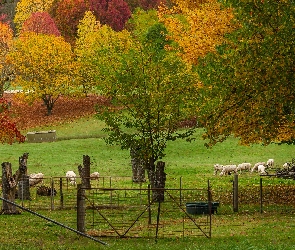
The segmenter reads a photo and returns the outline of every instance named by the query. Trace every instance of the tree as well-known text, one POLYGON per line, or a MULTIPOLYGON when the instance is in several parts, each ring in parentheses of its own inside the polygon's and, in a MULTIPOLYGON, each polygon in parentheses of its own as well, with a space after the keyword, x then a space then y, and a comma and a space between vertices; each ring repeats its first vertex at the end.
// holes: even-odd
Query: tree
POLYGON ((113 49, 114 45, 109 42, 109 47, 97 47, 96 58, 101 58, 93 64, 99 63, 100 73, 96 76, 101 79, 104 84, 102 89, 104 94, 111 99, 114 106, 104 107, 99 107, 98 112, 98 117, 104 121, 108 127, 105 130, 110 134, 106 140, 109 143, 118 143, 122 149, 131 149, 136 147, 137 154, 144 162, 152 188, 157 183, 155 166, 156 161, 162 159, 165 155, 164 151, 168 141, 183 138, 189 139, 193 134, 194 128, 179 130, 179 123, 190 115, 196 109, 195 105, 197 97, 197 91, 196 76, 186 64, 172 52, 168 52, 163 49, 168 42, 165 36, 166 31, 164 26, 158 23, 148 29, 144 44, 134 40, 132 44, 122 53, 123 50, 118 48, 117 53, 113 49))
POLYGON ((268 144, 272 142, 294 142, 295 136, 295 97, 294 90, 295 86, 294 63, 295 58, 294 45, 295 5, 293 1, 263 1, 259 2, 223 1, 234 8, 235 22, 240 24, 240 28, 230 34, 223 45, 219 46, 215 54, 211 53, 201 60, 198 66, 199 75, 204 85, 203 94, 205 98, 203 110, 204 124, 206 131, 204 137, 209 139, 209 146, 224 140, 231 134, 240 138, 241 144, 260 143, 268 144))
POLYGON ((91 62, 92 55, 94 55, 92 43, 96 38, 92 39, 91 35, 92 33, 95 38, 95 34, 101 27, 100 23, 96 19, 92 12, 86 11, 83 19, 79 22, 77 36, 76 44, 74 52, 76 56, 76 62, 77 67, 75 68, 76 80, 82 88, 81 91, 86 95, 95 88, 96 82, 95 76, 96 74, 96 69, 91 62))
POLYGON ((54 21, 51 17, 47 12, 34 12, 36 13, 32 13, 30 17, 24 22, 21 29, 21 33, 28 32, 34 32, 38 34, 46 34, 51 35, 60 36, 60 33, 54 21))
POLYGON ((129 8, 127 3, 123 0, 89 0, 90 8, 90 10, 94 12, 94 14, 99 21, 102 23, 100 24, 106 24, 116 31, 121 31, 125 28, 125 24, 131 16, 131 12, 129 8))
POLYGON ((204 56, 209 52, 215 51, 215 46, 221 44, 224 40, 224 35, 234 29, 236 27, 231 22, 233 17, 232 8, 225 8, 216 0, 201 0, 197 1, 185 0, 171 0, 174 4, 173 7, 160 6, 158 12, 160 21, 163 22, 168 31, 168 37, 175 42, 169 48, 176 50, 183 59, 188 63, 196 65, 198 62, 198 58, 204 56))
POLYGON ((20 32, 22 26, 25 21, 30 17, 32 13, 39 12, 48 12, 54 0, 20 0, 17 4, 15 11, 14 22, 17 32, 20 32))
POLYGON ((74 82, 72 73, 74 65, 74 59, 70 44, 64 41, 63 37, 57 37, 53 35, 30 33, 25 33, 14 41, 14 50, 9 53, 8 58, 17 70, 16 84, 22 86, 24 98, 31 102, 37 99, 42 99, 47 109, 47 115, 51 114, 55 102, 61 94, 67 95, 75 91, 73 86, 75 82, 74 82))
POLYGON ((3 143, 7 143, 12 144, 14 141, 23 142, 25 141, 25 136, 23 136, 17 128, 15 123, 11 122, 9 118, 9 104, 5 99, 1 98, 0 99, 0 142, 3 143))
POLYGON ((98 76, 102 70, 102 65, 108 62, 114 70, 117 67, 115 63, 119 60, 110 60, 115 58, 115 56, 119 57, 125 51, 130 47, 130 34, 125 30, 120 32, 116 32, 106 25, 102 25, 98 22, 93 14, 90 11, 85 13, 85 17, 80 21, 78 32, 78 38, 76 42, 75 52, 77 65, 75 73, 76 75, 77 82, 82 85, 82 90, 85 94, 94 87, 99 88, 100 85, 104 80, 98 77, 98 76), (106 56, 104 49, 109 51, 110 56, 106 56))
POLYGON ((64 0, 62 1, 57 1, 51 9, 50 12, 53 16, 58 28, 61 32, 63 37, 65 37, 66 41, 70 42, 73 45, 76 38, 78 26, 80 20, 83 19, 85 12, 89 10, 89 6, 88 1, 82 0, 64 0))
POLYGON ((13 32, 9 24, 0 22, 0 97, 2 97, 5 89, 5 87, 9 81, 13 78, 14 72, 10 64, 7 63, 6 58, 6 57, 10 50, 12 45, 13 39, 13 32))

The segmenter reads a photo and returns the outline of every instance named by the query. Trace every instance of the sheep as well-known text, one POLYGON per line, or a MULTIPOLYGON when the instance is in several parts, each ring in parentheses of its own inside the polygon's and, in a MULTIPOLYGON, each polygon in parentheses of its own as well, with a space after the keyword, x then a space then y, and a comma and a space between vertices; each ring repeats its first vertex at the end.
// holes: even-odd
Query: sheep
POLYGON ((263 174, 267 174, 266 170, 265 172, 266 167, 263 165, 258 165, 258 169, 257 167, 258 171, 258 173, 263 174))
POLYGON ((286 162, 283 164, 283 168, 288 170, 291 166, 291 162, 286 162))
POLYGON ((251 171, 251 168, 252 164, 250 163, 240 163, 242 164, 238 164, 237 169, 238 172, 239 170, 241 174, 242 170, 246 170, 251 171))
POLYGON ((214 167, 214 175, 216 175, 219 170, 221 172, 223 169, 223 165, 217 164, 215 164, 214 167))
POLYGON ((274 159, 268 159, 267 163, 266 164, 267 169, 268 167, 272 168, 270 167, 274 167, 274 159))
POLYGON ((232 172, 237 173, 237 166, 235 165, 226 165, 224 166, 223 167, 223 168, 220 174, 220 176, 227 175, 231 174, 232 172))
POLYGON ((100 175, 98 172, 94 172, 90 174, 90 180, 98 180, 100 175))
POLYGON ((74 171, 68 171, 66 172, 66 176, 67 180, 71 183, 70 184, 75 186, 76 184, 76 175, 74 171))
POLYGON ((251 174, 252 173, 256 170, 258 170, 258 166, 261 165, 265 166, 267 164, 264 162, 259 162, 255 164, 251 170, 251 174))
POLYGON ((43 182, 44 174, 42 173, 33 173, 29 175, 29 184, 30 186, 34 186, 38 184, 38 183, 42 183, 43 182))

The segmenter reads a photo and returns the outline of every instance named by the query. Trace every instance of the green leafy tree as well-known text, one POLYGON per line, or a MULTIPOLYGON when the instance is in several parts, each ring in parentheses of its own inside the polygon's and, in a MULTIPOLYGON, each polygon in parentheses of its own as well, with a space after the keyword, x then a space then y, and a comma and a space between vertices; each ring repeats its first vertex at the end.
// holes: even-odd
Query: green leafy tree
POLYGON ((144 162, 145 167, 148 172, 150 181, 153 186, 153 179, 155 175, 155 162, 165 156, 164 152, 168 141, 183 138, 190 138, 193 134, 194 128, 179 130, 179 126, 180 122, 190 116, 196 108, 195 106, 197 95, 196 75, 174 53, 165 51, 164 47, 168 42, 165 38, 166 31, 164 26, 158 23, 149 29, 143 43, 133 40, 131 45, 122 54, 122 50, 117 46, 117 54, 114 50, 114 43, 108 45, 103 47, 97 47, 95 58, 101 58, 93 64, 99 63, 100 73, 97 77, 101 79, 104 84, 102 89, 104 94, 111 99, 114 106, 108 107, 99 107, 98 117, 106 122, 107 127, 106 130, 109 134, 107 141, 109 143, 118 143, 122 149, 130 149, 136 146, 138 155, 144 162))
POLYGON ((209 146, 222 141, 232 134, 240 138, 242 144, 261 143, 268 144, 272 142, 294 142, 295 136, 295 73, 294 62, 295 58, 294 47, 295 5, 293 1, 229 1, 223 1, 234 8, 234 20, 240 27, 229 35, 223 45, 219 46, 216 53, 211 53, 199 62, 198 67, 200 78, 204 85, 203 117, 206 130, 204 137, 209 139, 209 146))
POLYGON ((13 64, 17 72, 17 75, 15 81, 16 84, 22 86, 24 98, 31 102, 37 99, 42 99, 47 109, 47 114, 50 115, 52 111, 55 102, 61 94, 67 95, 75 91, 73 77, 74 57, 69 43, 65 42, 63 38, 52 35, 29 33, 25 33, 14 41, 14 48, 7 56, 11 64, 13 64))

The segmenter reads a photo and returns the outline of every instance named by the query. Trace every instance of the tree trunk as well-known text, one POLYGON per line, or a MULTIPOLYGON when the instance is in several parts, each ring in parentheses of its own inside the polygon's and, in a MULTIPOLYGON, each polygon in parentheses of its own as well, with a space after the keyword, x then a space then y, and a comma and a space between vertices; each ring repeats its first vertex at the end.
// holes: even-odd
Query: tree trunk
POLYGON ((30 200, 30 192, 29 177, 27 174, 27 165, 28 153, 24 153, 23 156, 19 157, 19 161, 18 180, 18 199, 26 200, 30 200))
MULTIPOLYGON (((4 162, 0 165, 2 165, 2 188, 3 198, 12 202, 15 202, 15 196, 17 183, 17 179, 16 175, 12 176, 12 170, 11 163, 7 162, 4 162)), ((20 214, 20 211, 18 211, 16 206, 7 202, 3 201, 2 209, 1 214, 20 214)))
POLYGON ((159 161, 156 166, 155 168, 155 165, 153 163, 148 166, 148 172, 149 180, 151 185, 152 191, 152 198, 153 202, 163 202, 164 200, 164 191, 166 178, 166 174, 164 171, 165 166, 165 162, 159 161))
POLYGON ((144 162, 139 156, 137 147, 131 147, 130 150, 131 161, 132 169, 132 181, 136 183, 141 183, 146 181, 145 178, 145 173, 144 162))
POLYGON ((81 178, 81 183, 83 188, 91 188, 90 179, 90 166, 91 162, 90 161, 90 157, 87 155, 83 155, 83 168, 80 164, 78 167, 79 174, 81 178))

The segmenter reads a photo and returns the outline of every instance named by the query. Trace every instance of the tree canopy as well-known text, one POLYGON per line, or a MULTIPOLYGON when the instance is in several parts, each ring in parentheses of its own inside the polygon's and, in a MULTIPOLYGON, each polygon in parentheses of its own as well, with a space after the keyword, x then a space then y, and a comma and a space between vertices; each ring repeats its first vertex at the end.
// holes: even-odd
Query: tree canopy
POLYGON ((47 114, 50 115, 52 111, 55 102, 60 94, 69 94, 74 90, 73 85, 76 81, 73 81, 73 68, 74 56, 72 52, 70 44, 64 41, 63 37, 57 37, 53 35, 39 34, 27 32, 14 41, 14 49, 9 53, 8 58, 10 62, 14 65, 18 73, 16 78, 15 83, 22 86, 24 97, 33 102, 36 99, 42 99, 47 109, 47 114))
POLYGON ((253 1, 249 2, 229 0, 223 2, 227 5, 233 7, 235 16, 234 21, 239 24, 240 28, 228 35, 223 45, 218 46, 217 53, 211 53, 199 62, 198 71, 204 85, 203 90, 204 101, 203 114, 206 131, 205 138, 209 139, 209 145, 213 145, 217 142, 222 141, 232 134, 240 138, 242 144, 261 143, 268 144, 272 142, 294 142, 295 136, 295 101, 294 61, 295 57, 294 46, 295 5, 293 1, 263 1, 259 2, 253 1))

